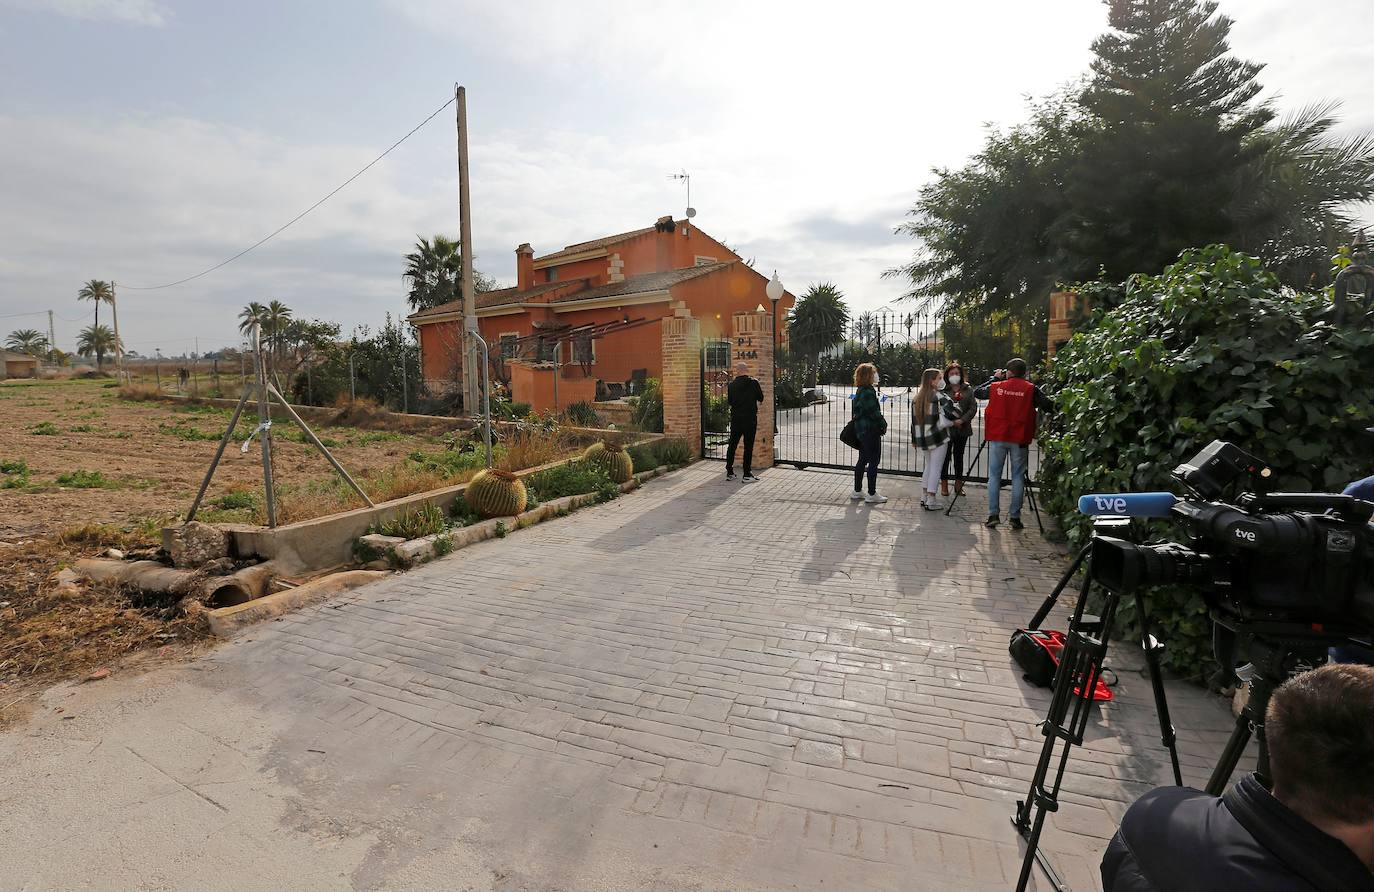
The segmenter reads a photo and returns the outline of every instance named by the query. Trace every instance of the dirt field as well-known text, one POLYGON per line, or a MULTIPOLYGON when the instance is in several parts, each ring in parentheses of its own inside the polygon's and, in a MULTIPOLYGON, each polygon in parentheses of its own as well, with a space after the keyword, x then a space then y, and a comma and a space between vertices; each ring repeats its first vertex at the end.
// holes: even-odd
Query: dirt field
MULTIPOLYGON (((25 462, 27 475, 11 472, 0 479, 0 510, 0 541, 52 535, 74 526, 93 523, 149 530, 188 509, 228 420, 228 411, 155 402, 131 402, 119 399, 109 381, 0 382, 0 463, 25 462)), ((415 449, 435 449, 436 437, 323 426, 317 432, 354 476, 366 476, 395 465, 415 449)), ((279 487, 329 481, 334 473, 312 446, 285 438, 297 435, 278 422, 274 429, 274 460, 279 487)), ((234 491, 262 491, 260 454, 255 443, 245 455, 236 441, 228 448, 205 501, 210 508, 234 491)), ((247 432, 248 424, 241 420, 238 431, 247 432)))

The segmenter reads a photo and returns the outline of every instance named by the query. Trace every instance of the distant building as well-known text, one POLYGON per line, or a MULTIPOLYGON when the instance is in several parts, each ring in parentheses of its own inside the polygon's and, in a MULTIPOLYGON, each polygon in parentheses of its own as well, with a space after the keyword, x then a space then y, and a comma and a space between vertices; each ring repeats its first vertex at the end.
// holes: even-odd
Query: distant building
MULTIPOLYGON (((642 380, 662 375, 661 318, 672 315, 671 304, 681 300, 700 322, 708 364, 728 365, 729 353, 723 339, 732 329, 731 315, 762 307, 773 311, 764 289, 768 278, 748 266, 735 252, 686 221, 663 217, 648 227, 573 245, 538 258, 528 243, 517 247, 517 284, 513 287, 476 295, 479 330, 500 360, 492 362, 498 377, 511 387, 513 400, 531 403, 536 410, 553 407, 553 340, 546 345, 539 336, 586 325, 647 320, 653 322, 559 347, 558 405, 620 395, 642 380), (530 367, 543 370, 538 377, 525 373, 530 367), (511 374, 518 358, 522 374, 511 374)), ((462 301, 455 301, 413 314, 407 319, 418 328, 424 378, 431 391, 453 390, 461 376, 462 301)), ((777 307, 780 326, 795 298, 786 292, 777 307)))
POLYGON ((36 378, 39 364, 38 358, 27 354, 10 351, 0 351, 0 355, 3 355, 3 362, 0 366, 0 378, 36 378))

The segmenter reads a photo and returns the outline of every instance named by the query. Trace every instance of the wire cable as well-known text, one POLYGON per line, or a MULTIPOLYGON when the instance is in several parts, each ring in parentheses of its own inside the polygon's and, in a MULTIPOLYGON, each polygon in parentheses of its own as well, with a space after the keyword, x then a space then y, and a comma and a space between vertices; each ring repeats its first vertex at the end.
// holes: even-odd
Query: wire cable
POLYGON ((254 244, 213 266, 194 275, 161 285, 141 286, 122 284, 118 286, 121 290, 158 290, 172 287, 189 282, 209 274, 229 264, 264 244, 293 225, 350 184, 391 152, 398 147, 456 100, 456 96, 451 98, 417 125, 403 137, 334 189, 295 217, 254 244))

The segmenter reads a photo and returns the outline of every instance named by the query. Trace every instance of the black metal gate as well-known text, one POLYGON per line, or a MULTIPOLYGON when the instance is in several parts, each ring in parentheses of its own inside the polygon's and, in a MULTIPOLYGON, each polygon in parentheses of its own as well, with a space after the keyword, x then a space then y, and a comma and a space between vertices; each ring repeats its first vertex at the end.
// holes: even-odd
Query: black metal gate
MULTIPOLYGON (((939 313, 882 311, 862 314, 851 322, 846 340, 813 358, 784 350, 777 373, 778 415, 775 462, 796 467, 852 468, 858 455, 837 438, 851 416, 854 368, 862 362, 871 362, 878 368, 880 404, 889 426, 883 441, 879 472, 919 477, 925 473, 925 453, 911 445, 912 401, 925 368, 944 369, 948 358, 960 358, 969 387, 982 385, 994 372, 988 359, 976 364, 957 355, 958 346, 948 350, 945 337, 954 332, 965 345, 982 339, 989 342, 985 355, 1011 357, 1011 344, 999 345, 992 334, 982 333, 977 339, 957 326, 946 326, 939 313)), ((982 401, 969 437, 963 441, 965 479, 986 483, 987 451, 983 448, 982 401)), ((1032 481, 1036 479, 1040 462, 1038 446, 1031 444, 1027 468, 1032 481)))
POLYGON ((725 460, 728 445, 730 412, 727 397, 728 386, 732 377, 730 366, 730 341, 723 339, 711 339, 704 344, 701 357, 702 403, 702 454, 705 459, 725 460))

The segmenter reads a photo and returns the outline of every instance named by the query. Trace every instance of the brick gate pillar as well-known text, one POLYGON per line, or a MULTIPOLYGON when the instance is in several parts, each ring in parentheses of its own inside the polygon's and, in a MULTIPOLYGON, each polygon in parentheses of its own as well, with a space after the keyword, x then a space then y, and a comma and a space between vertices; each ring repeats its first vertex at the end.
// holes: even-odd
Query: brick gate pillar
POLYGON ((757 433, 752 461, 754 469, 771 468, 775 462, 773 401, 774 397, 773 320, 767 311, 733 314, 734 337, 731 348, 731 376, 734 372, 733 365, 742 360, 750 367, 748 373, 759 380, 765 400, 759 408, 757 433))
POLYGON ((691 316, 683 301, 672 304, 673 314, 662 319, 662 388, 664 407, 664 431, 667 435, 684 439, 687 443, 694 459, 702 457, 702 432, 701 415, 702 387, 701 374, 702 348, 699 321, 691 316))

